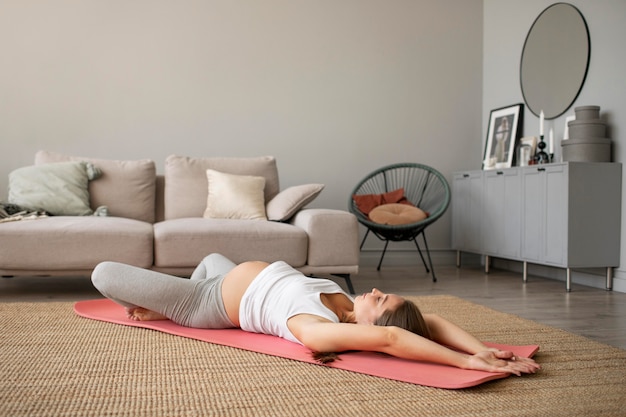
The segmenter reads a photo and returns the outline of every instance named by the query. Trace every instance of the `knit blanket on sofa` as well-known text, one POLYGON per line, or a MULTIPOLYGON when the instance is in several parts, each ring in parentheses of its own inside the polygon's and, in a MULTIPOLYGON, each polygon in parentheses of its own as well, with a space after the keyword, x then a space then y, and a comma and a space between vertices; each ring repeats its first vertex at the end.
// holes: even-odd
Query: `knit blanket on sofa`
MULTIPOLYGON (((11 203, 0 202, 0 223, 22 220, 32 220, 52 216, 52 214, 43 209, 31 208, 26 207, 11 203)), ((100 206, 96 208, 91 216, 105 217, 108 216, 108 206, 100 206)))
POLYGON ((40 209, 35 209, 24 207, 14 204, 10 203, 0 202, 0 223, 21 220, 27 220, 40 218, 49 216, 50 214, 44 210, 40 209))

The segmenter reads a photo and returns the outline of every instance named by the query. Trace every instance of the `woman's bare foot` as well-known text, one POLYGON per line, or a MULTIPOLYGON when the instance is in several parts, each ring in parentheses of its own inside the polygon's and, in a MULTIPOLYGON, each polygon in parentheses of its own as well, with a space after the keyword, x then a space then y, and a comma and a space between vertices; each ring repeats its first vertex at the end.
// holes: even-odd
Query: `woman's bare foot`
POLYGON ((127 317, 132 320, 137 321, 148 321, 163 320, 167 320, 168 318, 159 313, 140 307, 131 307, 126 308, 127 317))

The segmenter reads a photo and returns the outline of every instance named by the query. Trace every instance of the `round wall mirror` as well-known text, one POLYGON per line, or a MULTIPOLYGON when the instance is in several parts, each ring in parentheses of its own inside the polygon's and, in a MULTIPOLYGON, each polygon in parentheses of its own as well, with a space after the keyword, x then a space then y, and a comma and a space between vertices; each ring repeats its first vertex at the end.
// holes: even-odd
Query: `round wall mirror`
POLYGON ((539 115, 542 110, 546 119, 553 119, 561 115, 572 105, 583 86, 588 68, 590 53, 590 39, 587 25, 583 16, 577 8, 567 3, 556 3, 545 9, 537 18, 529 30, 522 53, 520 67, 520 80, 522 93, 526 104, 533 114, 539 115))

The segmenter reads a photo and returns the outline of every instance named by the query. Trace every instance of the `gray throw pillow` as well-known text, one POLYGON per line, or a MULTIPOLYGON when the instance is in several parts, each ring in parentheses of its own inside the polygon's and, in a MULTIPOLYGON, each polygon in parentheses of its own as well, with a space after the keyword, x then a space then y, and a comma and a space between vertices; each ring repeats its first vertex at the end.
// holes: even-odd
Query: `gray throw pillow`
POLYGON ((300 210, 315 199, 324 188, 324 184, 304 184, 290 187, 282 191, 266 204, 266 211, 268 219, 274 221, 287 221, 292 217, 300 210))

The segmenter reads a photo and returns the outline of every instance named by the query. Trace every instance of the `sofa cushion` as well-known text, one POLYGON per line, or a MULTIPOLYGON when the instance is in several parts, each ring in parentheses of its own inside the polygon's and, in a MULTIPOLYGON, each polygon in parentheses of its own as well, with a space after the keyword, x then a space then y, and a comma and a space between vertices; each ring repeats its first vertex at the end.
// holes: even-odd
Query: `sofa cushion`
POLYGON ((54 215, 82 216, 92 214, 88 189, 89 181, 98 177, 100 173, 91 163, 83 162, 61 162, 42 165, 22 167, 13 171, 9 174, 9 188, 8 199, 9 203, 32 209, 40 209, 54 215))
POLYGON ((264 193, 265 201, 269 201, 279 192, 279 178, 275 158, 270 156, 243 158, 218 157, 212 158, 195 158, 173 155, 166 158, 164 172, 165 180, 164 199, 165 203, 164 212, 165 219, 171 219, 191 217, 202 218, 207 205, 208 191, 208 183, 206 171, 210 169, 224 173, 239 175, 261 176, 265 178, 265 186, 264 193))
POLYGON ((385 204, 375 207, 369 214, 370 220, 376 223, 388 225, 401 225, 420 222, 428 217, 428 213, 412 205, 395 203, 385 204))
POLYGON ((154 260, 156 268, 179 267, 195 267, 208 254, 218 252, 237 263, 253 260, 272 262, 282 260, 295 267, 303 266, 307 263, 308 235, 304 230, 289 224, 268 221, 188 218, 181 218, 154 223, 154 260))
POLYGON ((123 217, 153 223, 155 219, 155 192, 156 170, 154 162, 150 160, 119 160, 99 159, 75 156, 71 156, 49 151, 38 151, 35 157, 35 164, 39 164, 66 161, 84 161, 91 162, 102 171, 102 176, 96 181, 89 183, 89 189, 92 209, 107 205, 109 216, 123 217))
POLYGON ((203 218, 237 219, 266 220, 264 194, 265 178, 256 176, 226 174, 221 172, 209 169, 206 174, 208 181, 208 193, 207 206, 203 218))
POLYGON ((153 260, 153 231, 152 224, 127 218, 86 216, 82 217, 55 216, 33 220, 15 221, 1 224, 0 243, 0 263, 3 269, 44 270, 89 270, 95 267, 99 262, 107 260, 116 261, 146 268, 151 267, 153 260))
POLYGON ((266 204, 267 219, 274 221, 287 221, 297 212, 315 199, 324 188, 324 184, 304 184, 290 187, 282 191, 266 204))

